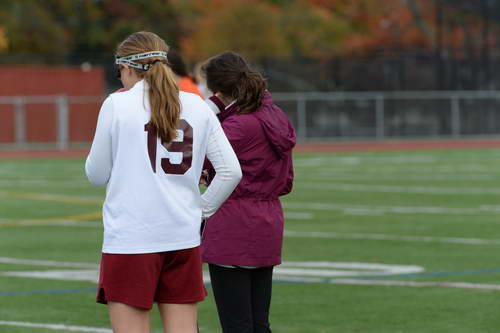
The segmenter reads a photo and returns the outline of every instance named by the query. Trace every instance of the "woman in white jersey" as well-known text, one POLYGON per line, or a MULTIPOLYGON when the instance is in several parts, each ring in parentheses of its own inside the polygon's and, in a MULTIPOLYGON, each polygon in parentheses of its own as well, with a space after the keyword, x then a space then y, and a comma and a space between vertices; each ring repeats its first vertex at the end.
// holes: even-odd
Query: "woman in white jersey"
POLYGON ((85 166, 87 176, 94 185, 107 185, 106 198, 103 208, 104 236, 97 302, 107 304, 114 333, 131 332, 138 333, 149 332, 149 314, 153 304, 158 303, 165 333, 196 333, 197 312, 196 303, 204 299, 206 292, 204 288, 199 250, 201 220, 212 215, 231 193, 241 178, 241 170, 237 159, 214 114, 198 95, 178 91, 175 79, 167 64, 168 46, 161 38, 151 32, 139 32, 131 35, 118 46, 116 57, 120 77, 126 91, 112 94, 104 101, 99 116, 95 137, 85 166), (216 178, 201 196, 198 186, 205 155, 216 168, 216 178))

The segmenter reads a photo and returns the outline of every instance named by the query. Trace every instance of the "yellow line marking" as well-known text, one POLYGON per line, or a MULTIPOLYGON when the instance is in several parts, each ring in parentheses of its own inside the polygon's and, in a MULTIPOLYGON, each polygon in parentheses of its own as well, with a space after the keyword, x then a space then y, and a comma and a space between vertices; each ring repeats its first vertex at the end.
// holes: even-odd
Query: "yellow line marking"
MULTIPOLYGON (((80 204, 102 204, 103 200, 94 198, 89 198, 56 194, 20 192, 10 192, 0 191, 0 198, 19 199, 49 201, 53 201, 65 203, 80 204)), ((102 219, 102 214, 100 210, 96 212, 82 214, 74 216, 51 218, 29 219, 13 220, 6 222, 0 222, 0 226, 18 226, 22 224, 53 222, 82 221, 89 220, 102 219)))
POLYGON ((37 200, 46 201, 53 201, 66 203, 85 204, 102 204, 103 200, 99 199, 71 196, 61 195, 41 193, 36 193, 14 192, 0 192, 0 198, 21 199, 37 200))
POLYGON ((34 225, 37 223, 51 222, 55 222, 82 221, 89 221, 97 219, 99 220, 102 218, 102 214, 101 210, 96 212, 88 213, 79 215, 64 217, 52 218, 30 219, 17 220, 13 220, 6 222, 0 222, 0 226, 18 226, 24 223, 31 223, 34 225))
POLYGON ((70 220, 81 221, 95 219, 101 219, 102 217, 102 211, 98 211, 94 212, 85 214, 78 215, 65 218, 66 220, 70 220))

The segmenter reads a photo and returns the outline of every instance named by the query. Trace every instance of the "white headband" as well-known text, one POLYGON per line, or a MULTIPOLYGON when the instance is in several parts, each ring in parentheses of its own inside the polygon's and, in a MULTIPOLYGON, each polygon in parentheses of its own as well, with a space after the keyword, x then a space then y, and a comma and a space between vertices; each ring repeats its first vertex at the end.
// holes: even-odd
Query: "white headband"
POLYGON ((151 64, 141 64, 133 61, 133 60, 137 60, 154 57, 161 57, 167 59, 167 52, 159 51, 150 51, 152 52, 148 52, 121 57, 115 59, 115 64, 119 65, 120 64, 125 64, 135 68, 147 71, 150 68, 151 64))

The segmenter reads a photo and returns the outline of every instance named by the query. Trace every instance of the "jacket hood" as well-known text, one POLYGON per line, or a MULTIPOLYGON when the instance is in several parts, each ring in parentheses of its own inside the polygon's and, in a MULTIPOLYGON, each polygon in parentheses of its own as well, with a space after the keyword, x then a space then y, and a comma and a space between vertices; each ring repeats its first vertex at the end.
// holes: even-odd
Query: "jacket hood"
POLYGON ((271 92, 266 92, 263 97, 261 107, 254 114, 259 120, 267 138, 273 149, 281 159, 282 158, 293 149, 296 143, 296 136, 295 131, 285 113, 273 103, 271 92))

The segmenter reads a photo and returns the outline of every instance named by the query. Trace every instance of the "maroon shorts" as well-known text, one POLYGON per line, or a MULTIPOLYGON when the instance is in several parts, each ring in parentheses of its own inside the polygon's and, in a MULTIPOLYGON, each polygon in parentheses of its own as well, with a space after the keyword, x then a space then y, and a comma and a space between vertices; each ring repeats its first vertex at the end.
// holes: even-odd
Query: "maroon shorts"
POLYGON ((189 303, 195 303, 203 300, 207 294, 203 281, 202 266, 199 247, 195 248, 156 253, 140 254, 102 254, 97 302, 105 304, 109 302, 116 302, 151 310, 153 303, 172 303, 176 304, 189 303))

